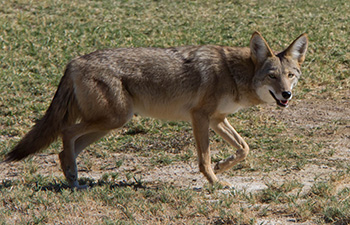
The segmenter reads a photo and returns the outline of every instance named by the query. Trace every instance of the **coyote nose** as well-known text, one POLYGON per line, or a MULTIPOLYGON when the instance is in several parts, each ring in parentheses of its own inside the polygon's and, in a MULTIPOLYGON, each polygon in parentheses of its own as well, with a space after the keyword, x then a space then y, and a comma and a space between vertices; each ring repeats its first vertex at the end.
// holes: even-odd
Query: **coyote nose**
POLYGON ((289 91, 284 91, 283 90, 282 95, 285 99, 289 99, 291 97, 292 93, 289 91))

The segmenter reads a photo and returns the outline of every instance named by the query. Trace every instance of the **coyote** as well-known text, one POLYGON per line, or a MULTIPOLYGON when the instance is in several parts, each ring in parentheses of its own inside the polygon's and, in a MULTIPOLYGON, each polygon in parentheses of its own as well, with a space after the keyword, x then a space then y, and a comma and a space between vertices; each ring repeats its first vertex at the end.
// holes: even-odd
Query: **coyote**
POLYGON ((251 38, 249 47, 230 47, 211 45, 162 48, 125 48, 100 50, 76 58, 69 62, 51 104, 45 114, 14 148, 6 155, 5 162, 18 161, 45 148, 61 135, 63 143, 63 151, 59 153, 61 167, 71 188, 85 188, 79 185, 76 161, 78 154, 86 147, 99 139, 112 130, 121 127, 132 118, 134 114, 169 120, 183 120, 191 122, 195 139, 198 159, 199 169, 211 184, 220 182, 216 175, 229 169, 246 157, 249 151, 248 145, 229 123, 226 116, 244 108, 264 103, 275 103, 282 107, 287 107, 292 95, 292 90, 301 75, 300 67, 304 60, 308 44, 307 34, 300 35, 285 51, 275 54, 259 32, 254 32, 251 38), (212 169, 209 144, 209 128, 212 129, 237 150, 235 154, 219 162, 212 169))

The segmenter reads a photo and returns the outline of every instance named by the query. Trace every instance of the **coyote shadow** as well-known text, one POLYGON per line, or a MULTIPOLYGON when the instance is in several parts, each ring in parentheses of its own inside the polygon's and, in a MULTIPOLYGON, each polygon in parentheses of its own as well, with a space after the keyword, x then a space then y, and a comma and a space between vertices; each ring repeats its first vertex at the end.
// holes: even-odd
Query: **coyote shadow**
MULTIPOLYGON (((79 184, 88 186, 84 189, 69 188, 71 187, 64 182, 57 180, 55 180, 44 185, 40 181, 30 182, 23 185, 37 192, 40 191, 49 191, 57 193, 63 192, 61 191, 65 190, 78 191, 82 191, 93 188, 106 186, 111 189, 127 187, 131 187, 136 190, 140 189, 147 189, 144 183, 134 178, 134 181, 125 180, 121 181, 105 181, 101 179, 97 180, 89 178, 81 178, 79 181, 79 184)), ((21 185, 18 181, 14 180, 3 180, 0 184, 0 191, 4 189, 10 189, 16 186, 21 185)))

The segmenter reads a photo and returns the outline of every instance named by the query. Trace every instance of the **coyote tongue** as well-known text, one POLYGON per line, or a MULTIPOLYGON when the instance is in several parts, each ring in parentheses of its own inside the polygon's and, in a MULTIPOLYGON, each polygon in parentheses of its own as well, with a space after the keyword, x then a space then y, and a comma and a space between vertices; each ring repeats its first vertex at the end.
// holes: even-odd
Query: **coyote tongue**
POLYGON ((272 96, 275 100, 277 104, 278 105, 283 107, 287 107, 288 105, 288 100, 281 100, 277 99, 273 92, 271 91, 269 91, 272 96))
POLYGON ((288 106, 288 100, 281 100, 280 103, 285 106, 288 106))

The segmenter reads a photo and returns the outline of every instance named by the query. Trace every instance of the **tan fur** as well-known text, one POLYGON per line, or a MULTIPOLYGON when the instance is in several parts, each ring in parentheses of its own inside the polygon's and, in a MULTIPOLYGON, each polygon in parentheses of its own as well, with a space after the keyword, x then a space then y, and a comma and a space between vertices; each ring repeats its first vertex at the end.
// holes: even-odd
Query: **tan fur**
POLYGON ((304 59, 307 46, 307 37, 304 33, 298 38, 284 51, 275 55, 259 33, 255 32, 251 39, 249 48, 216 46, 212 45, 202 46, 190 46, 164 49, 158 48, 136 48, 114 49, 98 51, 76 58, 69 63, 52 103, 45 115, 7 156, 7 161, 19 160, 43 149, 61 134, 64 148, 59 155, 63 171, 71 187, 79 187, 76 162, 76 158, 83 149, 109 132, 124 125, 135 113, 152 117, 171 120, 186 120, 192 123, 198 153, 199 169, 211 184, 219 181, 216 175, 229 169, 247 156, 249 149, 248 145, 229 123, 226 116, 243 108, 263 103, 276 101, 279 105, 287 106, 291 96, 291 92, 300 75, 300 66, 304 59), (210 127, 238 151, 227 159, 216 164, 213 171, 211 164, 209 142, 209 129, 210 127))

